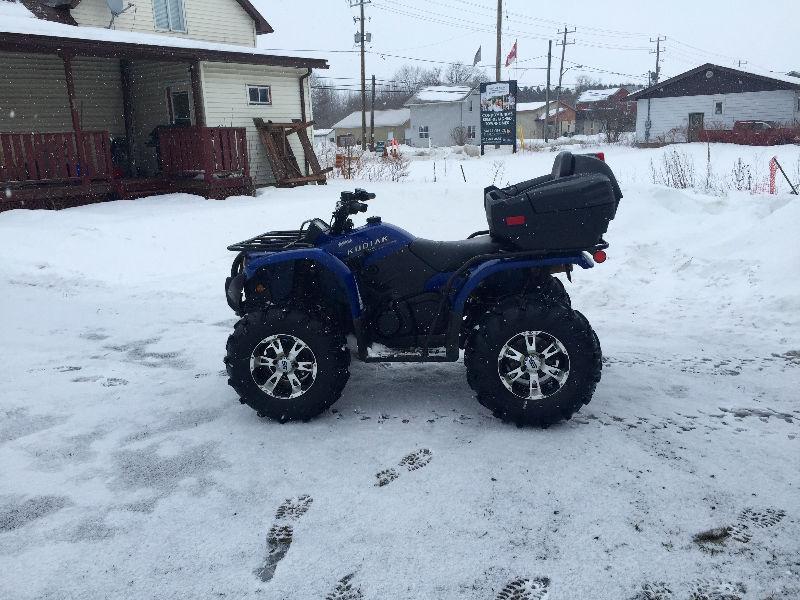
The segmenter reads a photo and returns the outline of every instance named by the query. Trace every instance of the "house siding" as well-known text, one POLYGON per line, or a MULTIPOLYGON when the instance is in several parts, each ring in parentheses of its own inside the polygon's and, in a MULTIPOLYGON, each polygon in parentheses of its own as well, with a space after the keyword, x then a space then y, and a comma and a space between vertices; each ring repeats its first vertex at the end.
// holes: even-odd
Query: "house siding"
MULTIPOLYGON (((251 175, 257 185, 275 183, 274 178, 253 120, 259 118, 285 123, 301 117, 299 87, 298 78, 307 72, 303 69, 281 69, 252 65, 207 62, 202 64, 202 76, 207 126, 242 127, 247 128, 247 142, 251 168, 251 175), (247 94, 247 84, 270 85, 272 105, 250 105, 247 94)), ((292 148, 302 171, 304 167, 304 154, 297 135, 290 136, 292 148)), ((307 119, 312 119, 309 82, 308 78, 304 80, 307 119)))
MULTIPOLYGON (((173 36, 204 40, 213 42, 252 46, 256 45, 256 26, 253 20, 235 0, 183 0, 187 33, 156 30, 154 19, 153 0, 136 0, 135 6, 115 19, 113 29, 163 34, 173 36)), ((84 0, 70 13, 79 25, 86 26, 108 28, 111 19, 111 15, 105 0, 84 0)))
MULTIPOLYGON (((0 132, 57 132, 72 131, 73 127, 66 88, 63 62, 59 57, 46 55, 27 55, 15 53, 0 53, 0 132)), ((124 123, 119 62, 114 59, 77 58, 72 61, 77 104, 81 120, 82 128, 86 130, 109 130, 112 135, 124 135, 124 123)))
MULTIPOLYGON (((774 90, 768 91, 659 98, 652 98, 650 108, 651 120, 650 141, 656 140, 661 137, 671 137, 671 131, 678 129, 683 130, 688 127, 688 113, 705 113, 705 126, 731 129, 736 121, 745 120, 764 120, 782 123, 793 123, 800 120, 800 115, 797 110, 798 92, 791 90, 774 90), (714 115, 715 102, 724 102, 724 115, 714 115)), ((645 132, 648 109, 648 99, 638 99, 637 105, 636 139, 640 142, 645 142, 645 132)))
POLYGON ((473 125, 476 129, 476 137, 467 143, 474 144, 480 144, 480 115, 479 96, 478 92, 473 92, 464 101, 409 105, 411 116, 411 134, 408 141, 409 145, 420 147, 427 147, 430 139, 430 146, 450 146, 455 145, 451 133, 454 128, 458 126, 468 127, 473 125), (428 126, 429 138, 419 138, 419 126, 428 126), (471 99, 474 110, 467 110, 471 99))
MULTIPOLYGON (((376 142, 389 140, 389 133, 393 133, 393 138, 398 140, 398 143, 404 143, 407 129, 405 124, 395 126, 376 126, 374 129, 374 138, 376 142)), ((361 135, 361 126, 354 128, 336 128, 335 133, 336 137, 344 135, 352 135, 356 144, 360 145, 361 135)), ((367 136, 369 139, 369 123, 367 126, 367 136)))

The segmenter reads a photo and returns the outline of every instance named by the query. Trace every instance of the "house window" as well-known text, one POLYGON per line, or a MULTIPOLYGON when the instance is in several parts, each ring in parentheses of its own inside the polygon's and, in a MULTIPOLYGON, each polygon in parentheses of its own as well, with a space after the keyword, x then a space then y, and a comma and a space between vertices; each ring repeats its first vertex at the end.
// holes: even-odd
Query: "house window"
POLYGON ((468 112, 473 112, 473 101, 471 98, 468 103, 468 112))
POLYGON ((467 128, 467 138, 470 139, 475 139, 476 137, 476 126, 472 125, 468 125, 467 128))
POLYGON ((267 105, 271 104, 271 91, 270 86, 248 85, 248 91, 249 103, 256 105, 267 105))
POLYGON ((186 29, 183 6, 183 0, 153 0, 153 5, 155 26, 157 30, 180 32, 186 33, 186 29))
POLYGON ((714 106, 714 114, 717 115, 723 115, 724 108, 724 104, 723 101, 715 101, 714 106))
POLYGON ((419 126, 419 138, 421 138, 425 139, 429 138, 429 130, 428 126, 419 126))

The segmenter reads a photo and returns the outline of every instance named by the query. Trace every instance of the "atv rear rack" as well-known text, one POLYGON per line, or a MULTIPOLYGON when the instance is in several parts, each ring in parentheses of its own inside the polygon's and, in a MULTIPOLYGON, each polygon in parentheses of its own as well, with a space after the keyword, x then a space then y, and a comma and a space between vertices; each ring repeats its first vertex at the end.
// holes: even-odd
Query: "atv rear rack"
POLYGON ((228 250, 237 252, 248 251, 273 252, 292 248, 304 248, 313 247, 313 244, 303 241, 306 232, 303 230, 285 230, 281 231, 273 231, 264 233, 244 241, 228 246, 228 250))

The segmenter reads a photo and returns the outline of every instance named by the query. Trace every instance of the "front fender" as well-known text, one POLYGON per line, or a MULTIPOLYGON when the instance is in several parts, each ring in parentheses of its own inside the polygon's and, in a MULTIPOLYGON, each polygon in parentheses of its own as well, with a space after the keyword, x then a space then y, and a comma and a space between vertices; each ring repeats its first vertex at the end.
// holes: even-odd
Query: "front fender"
POLYGON ((329 270, 341 284, 342 290, 346 295, 351 315, 355 319, 360 318, 363 310, 363 304, 355 277, 349 268, 341 260, 326 252, 317 248, 305 248, 272 253, 249 254, 245 264, 244 272, 246 280, 252 278, 262 267, 301 260, 310 260, 329 270))
POLYGON ((574 256, 531 259, 494 259, 483 263, 473 270, 469 277, 454 297, 452 308, 454 314, 463 314, 464 306, 471 293, 487 278, 500 272, 509 270, 533 268, 566 264, 576 264, 585 269, 594 267, 594 262, 585 252, 574 256))

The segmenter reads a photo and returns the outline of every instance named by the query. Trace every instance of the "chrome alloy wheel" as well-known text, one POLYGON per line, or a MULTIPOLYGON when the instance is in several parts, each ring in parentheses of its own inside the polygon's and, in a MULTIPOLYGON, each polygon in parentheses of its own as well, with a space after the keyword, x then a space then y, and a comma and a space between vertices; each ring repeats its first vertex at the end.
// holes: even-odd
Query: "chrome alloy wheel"
POLYGON ((498 358, 498 374, 504 386, 516 396, 526 399, 542 399, 552 395, 561 389, 568 379, 570 368, 569 356, 565 347, 557 338, 543 331, 523 331, 510 338, 501 349, 498 358))
POLYGON ((292 399, 303 395, 314 383, 317 372, 317 363, 315 355, 307 344, 295 336, 284 334, 278 334, 267 337, 258 344, 253 351, 250 360, 250 370, 254 381, 259 388, 270 396, 280 399, 292 399))

